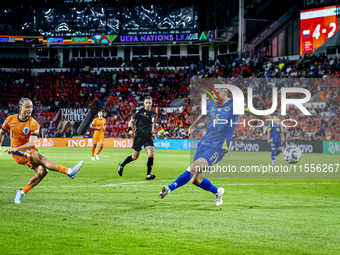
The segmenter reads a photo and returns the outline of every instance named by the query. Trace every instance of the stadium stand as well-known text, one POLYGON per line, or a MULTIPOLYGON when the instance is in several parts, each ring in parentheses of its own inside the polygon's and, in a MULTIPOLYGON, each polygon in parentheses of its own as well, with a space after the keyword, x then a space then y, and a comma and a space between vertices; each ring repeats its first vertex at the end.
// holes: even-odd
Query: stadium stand
MULTIPOLYGON (((220 55, 212 62, 204 64, 197 58, 182 58, 176 57, 147 59, 149 58, 132 58, 131 65, 137 68, 126 69, 122 67, 118 70, 84 71, 85 66, 90 66, 90 70, 94 67, 120 67, 124 60, 112 58, 82 58, 72 59, 67 70, 59 72, 52 70, 41 73, 33 77, 30 70, 23 70, 19 69, 15 72, 0 71, 1 85, 1 93, 3 100, 3 104, 9 107, 16 104, 20 97, 27 96, 33 99, 36 107, 36 118, 43 127, 49 128, 48 122, 54 117, 57 110, 63 107, 105 107, 108 122, 107 129, 107 136, 114 137, 129 137, 127 130, 127 123, 134 110, 141 107, 145 95, 152 96, 155 109, 159 109, 158 114, 159 118, 156 124, 157 136, 161 138, 188 137, 187 128, 190 122, 190 105, 189 100, 185 100, 182 112, 164 112, 163 107, 169 107, 172 102, 181 98, 187 98, 189 94, 189 79, 203 78, 231 78, 232 82, 245 91, 248 86, 253 87, 254 96, 259 99, 254 101, 254 107, 267 108, 271 106, 271 87, 276 86, 279 91, 281 87, 298 86, 306 87, 313 95, 326 92, 326 107, 314 109, 316 114, 309 118, 297 116, 296 109, 289 109, 288 113, 305 124, 303 129, 299 128, 292 128, 286 131, 287 139, 313 140, 324 139, 339 139, 339 97, 338 93, 340 82, 340 61, 336 58, 329 58, 324 54, 320 55, 302 56, 297 60, 291 60, 287 57, 279 58, 275 61, 267 56, 254 59, 239 58, 220 55), (172 70, 161 66, 181 66, 190 61, 189 66, 172 70), (332 78, 326 83, 322 83, 315 78, 332 78), (246 78, 247 84, 245 84, 241 78, 246 78), (104 95, 110 96, 104 102, 104 95)), ((265 139, 266 127, 255 130, 250 130, 246 133, 238 126, 234 135, 235 139, 265 139)), ((52 135, 64 137, 64 133, 52 135)))

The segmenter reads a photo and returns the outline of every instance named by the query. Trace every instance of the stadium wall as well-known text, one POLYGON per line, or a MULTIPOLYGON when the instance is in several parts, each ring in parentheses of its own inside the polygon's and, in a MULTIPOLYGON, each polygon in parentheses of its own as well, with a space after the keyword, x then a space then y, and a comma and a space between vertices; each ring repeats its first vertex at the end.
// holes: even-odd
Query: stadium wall
POLYGON ((0 56, 2 57, 19 58, 27 58, 29 57, 29 53, 28 49, 24 48, 25 49, 17 48, 0 48, 0 56))
MULTIPOLYGON (((300 148, 303 153, 327 153, 340 154, 340 142, 307 141, 285 141, 283 144, 284 147, 291 146, 296 146, 300 148)), ((58 147, 81 148, 91 148, 93 145, 92 138, 38 138, 37 147, 58 147)), ((160 150, 186 150, 195 149, 197 146, 198 140, 195 141, 187 139, 155 139, 154 141, 155 149, 160 150)), ((265 140, 232 140, 229 147, 229 151, 242 151, 265 152, 271 151, 269 143, 265 140)), ((104 138, 104 148, 131 148, 133 144, 133 139, 104 138)))
MULTIPOLYGON (((271 148, 269 143, 265 140, 232 140, 229 147, 229 151, 256 151, 267 152, 271 151, 271 148)), ((322 145, 323 147, 322 141, 286 141, 283 143, 283 147, 294 146, 295 146, 299 147, 303 154, 304 153, 323 153, 322 145)))
MULTIPOLYGON (((92 138, 38 138, 37 147, 59 147, 80 148, 91 148, 93 145, 92 138)), ((181 150, 189 150, 189 141, 191 140, 185 139, 155 139, 154 141, 155 149, 181 150)), ((131 148, 133 144, 133 139, 106 138, 104 140, 104 148, 131 148)))

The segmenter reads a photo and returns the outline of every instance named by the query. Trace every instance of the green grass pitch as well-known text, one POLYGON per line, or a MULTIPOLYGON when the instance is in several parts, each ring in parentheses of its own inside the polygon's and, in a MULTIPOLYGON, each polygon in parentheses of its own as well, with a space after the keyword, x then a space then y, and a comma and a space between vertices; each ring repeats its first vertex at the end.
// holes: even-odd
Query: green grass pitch
MULTIPOLYGON (((151 181, 145 181, 147 159, 146 152, 142 151, 139 159, 126 166, 122 178, 117 173, 117 164, 131 154, 133 150, 123 149, 104 149, 100 155, 100 161, 91 162, 91 149, 71 148, 39 148, 40 152, 51 160, 66 166, 72 166, 84 159, 84 164, 76 179, 73 180, 62 174, 50 171, 43 181, 25 196, 20 204, 14 204, 15 191, 27 184, 34 172, 25 166, 17 165, 10 155, 2 153, 7 148, 2 148, 0 159, 0 254, 208 254, 340 254, 340 178, 316 178, 312 175, 307 178, 293 178, 298 176, 290 176, 272 175, 267 178, 255 178, 251 175, 240 178, 232 178, 227 174, 205 174, 215 185, 225 188, 224 205, 216 208, 214 195, 189 183, 183 187, 174 191, 162 200, 158 196, 162 185, 167 185, 185 171, 190 162, 190 152, 155 150, 155 161, 153 169, 156 179, 151 181)), ((228 163, 235 166, 270 163, 270 153, 254 152, 229 152, 225 158, 228 163)), ((340 163, 338 155, 304 154, 301 163, 340 163)), ((280 155, 278 164, 285 164, 280 155)))

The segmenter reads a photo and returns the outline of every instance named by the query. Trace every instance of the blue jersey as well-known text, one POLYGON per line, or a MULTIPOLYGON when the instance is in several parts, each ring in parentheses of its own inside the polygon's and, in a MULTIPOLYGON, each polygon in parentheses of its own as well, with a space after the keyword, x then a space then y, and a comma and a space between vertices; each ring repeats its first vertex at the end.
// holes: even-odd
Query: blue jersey
POLYGON ((275 123, 271 123, 273 124, 270 124, 268 129, 270 132, 270 141, 275 143, 280 142, 281 142, 281 126, 275 123))
MULTIPOLYGON (((214 101, 210 101, 207 105, 207 109, 210 119, 209 124, 208 122, 206 133, 202 139, 199 144, 205 145, 211 148, 222 149, 228 150, 229 146, 237 120, 239 115, 233 115, 233 99, 229 99, 223 106, 215 105, 214 101), (216 123, 219 118, 223 124, 218 124, 216 123), (214 119, 215 121, 215 128, 214 125, 214 119), (228 120, 227 124, 225 120, 228 120), (234 124, 231 126, 231 122, 234 124)), ((245 111, 249 111, 248 105, 245 105, 245 111)))

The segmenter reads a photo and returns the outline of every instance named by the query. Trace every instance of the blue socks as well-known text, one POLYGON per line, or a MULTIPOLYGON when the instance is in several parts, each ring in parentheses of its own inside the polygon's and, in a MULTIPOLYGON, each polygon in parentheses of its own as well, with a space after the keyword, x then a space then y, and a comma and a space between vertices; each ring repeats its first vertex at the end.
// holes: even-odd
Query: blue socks
POLYGON ((188 171, 186 171, 176 179, 172 184, 168 186, 171 190, 172 191, 184 185, 189 182, 192 177, 192 174, 188 171))
MULTIPOLYGON (((170 185, 168 187, 173 191, 178 188, 184 185, 189 182, 192 177, 192 174, 188 171, 186 171, 181 175, 170 185)), ((202 182, 198 187, 202 188, 215 194, 216 193, 218 192, 218 188, 211 183, 208 179, 204 178, 203 178, 202 182)))
POLYGON ((271 153, 271 159, 274 160, 275 158, 276 151, 274 150, 272 150, 271 153))
POLYGON ((271 159, 274 160, 276 156, 277 157, 282 151, 279 149, 275 150, 272 150, 271 153, 271 159))
POLYGON ((274 156, 278 156, 281 152, 281 150, 279 149, 277 150, 276 151, 276 155, 274 156))
POLYGON ((213 193, 217 193, 218 192, 218 188, 211 183, 208 179, 204 178, 203 177, 202 183, 198 186, 204 189, 213 193))

